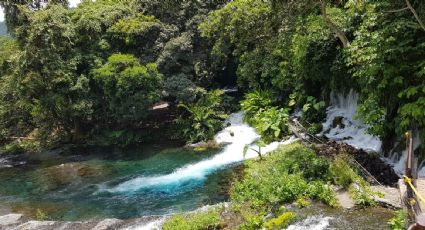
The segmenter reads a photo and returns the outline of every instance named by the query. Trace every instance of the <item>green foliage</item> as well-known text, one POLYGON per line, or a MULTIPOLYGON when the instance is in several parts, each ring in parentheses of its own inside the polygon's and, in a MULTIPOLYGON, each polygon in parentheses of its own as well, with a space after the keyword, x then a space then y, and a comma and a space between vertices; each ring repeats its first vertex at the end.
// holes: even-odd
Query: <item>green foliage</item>
POLYGON ((343 187, 349 191, 356 204, 363 206, 373 206, 377 203, 373 200, 373 196, 376 195, 370 188, 368 182, 358 175, 356 171, 353 170, 347 162, 350 162, 351 160, 350 156, 346 155, 338 155, 333 162, 330 167, 330 174, 335 184, 339 185, 343 187))
POLYGON ((406 229, 408 221, 408 213, 404 210, 397 210, 395 213, 394 217, 389 220, 388 223, 392 230, 402 230, 406 229))
POLYGON ((190 230, 197 230, 214 229, 218 229, 220 222, 220 209, 216 208, 218 209, 214 209, 204 212, 198 212, 193 214, 183 215, 174 215, 163 224, 162 229, 167 230, 183 230, 181 229, 190 230))
POLYGON ((287 123, 289 116, 289 110, 272 106, 273 102, 273 97, 271 91, 254 91, 245 95, 245 99, 241 101, 241 107, 244 114, 244 120, 251 124, 262 137, 266 142, 268 142, 281 139, 284 135, 288 133, 287 123))
POLYGON ((35 214, 35 219, 39 221, 44 221, 48 219, 49 218, 47 214, 41 209, 37 208, 35 214))
POLYGON ((329 165, 327 164, 326 160, 316 156, 315 153, 299 144, 292 144, 287 146, 283 146, 273 153, 263 158, 263 161, 249 163, 245 172, 245 176, 243 180, 236 183, 232 189, 231 196, 233 202, 240 203, 247 202, 254 208, 261 210, 269 208, 272 204, 279 203, 286 203, 295 201, 300 197, 317 199, 331 205, 336 204, 332 189, 324 182, 323 178, 327 178, 329 165))
POLYGON ((326 110, 325 112, 326 107, 326 103, 323 101, 319 101, 318 103, 317 99, 311 96, 308 96, 305 103, 302 108, 302 113, 301 122, 308 123, 308 124, 314 122, 321 122, 326 116, 326 110))
POLYGON ((270 220, 265 223, 264 224, 265 228, 270 230, 281 229, 286 228, 294 219, 296 215, 292 212, 286 212, 275 218, 270 220))
POLYGON ((287 123, 289 117, 289 113, 288 109, 279 108, 275 107, 272 107, 265 110, 258 112, 253 118, 251 123, 257 131, 262 137, 265 141, 270 142, 274 140, 280 140, 284 135, 289 133, 289 129, 287 123))
POLYGON ((184 108, 187 114, 176 119, 176 122, 181 128, 182 135, 191 143, 196 142, 210 140, 217 132, 223 128, 223 122, 227 117, 225 110, 222 105, 223 91, 219 90, 213 90, 202 95, 196 102, 188 104, 182 103, 178 105, 183 108, 184 108))
POLYGON ((241 102, 241 106, 242 110, 244 113, 244 120, 250 123, 252 122, 254 118, 257 114, 258 113, 268 108, 272 105, 273 99, 272 95, 270 91, 262 91, 259 90, 245 94, 245 98, 241 102))
POLYGON ((303 208, 311 205, 311 201, 310 203, 306 198, 302 197, 299 197, 296 201, 296 203, 299 208, 303 208))
POLYGON ((192 81, 188 79, 186 75, 182 74, 178 74, 180 75, 175 75, 170 77, 165 80, 164 84, 164 88, 167 94, 167 96, 173 97, 178 102, 189 103, 194 102, 194 101, 198 95, 202 93, 202 89, 196 86, 192 81))
POLYGON ((132 55, 122 54, 113 54, 108 58, 108 62, 98 69, 94 70, 94 78, 98 84, 102 91, 100 102, 108 122, 128 123, 137 121, 147 116, 149 107, 160 99, 161 81, 161 74, 159 73, 155 64, 151 63, 144 66, 140 64, 138 59, 132 55))
POLYGON ((341 186, 346 189, 348 189, 351 184, 355 181, 356 177, 358 177, 357 173, 352 169, 346 161, 347 157, 348 156, 337 156, 334 161, 330 166, 330 173, 334 183, 341 186))

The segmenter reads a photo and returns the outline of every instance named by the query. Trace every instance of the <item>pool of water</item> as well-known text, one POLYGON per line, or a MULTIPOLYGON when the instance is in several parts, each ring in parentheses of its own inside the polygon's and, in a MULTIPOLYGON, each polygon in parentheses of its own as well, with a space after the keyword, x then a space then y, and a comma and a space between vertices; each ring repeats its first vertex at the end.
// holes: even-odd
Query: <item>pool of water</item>
POLYGON ((187 149, 170 146, 145 146, 127 150, 111 149, 99 149, 95 148, 69 151, 68 154, 44 153, 39 156, 31 156, 27 164, 20 167, 0 169, 0 205, 13 211, 24 213, 34 216, 38 209, 52 219, 59 220, 79 220, 86 219, 119 218, 123 219, 148 215, 160 215, 192 210, 206 204, 210 204, 227 200, 227 189, 230 182, 235 175, 236 164, 212 172, 199 179, 181 181, 177 183, 169 183, 165 186, 147 186, 139 185, 135 189, 123 191, 116 191, 112 189, 126 182, 142 177, 154 178, 158 175, 171 174, 177 169, 212 157, 217 154, 220 150, 199 153, 187 149))

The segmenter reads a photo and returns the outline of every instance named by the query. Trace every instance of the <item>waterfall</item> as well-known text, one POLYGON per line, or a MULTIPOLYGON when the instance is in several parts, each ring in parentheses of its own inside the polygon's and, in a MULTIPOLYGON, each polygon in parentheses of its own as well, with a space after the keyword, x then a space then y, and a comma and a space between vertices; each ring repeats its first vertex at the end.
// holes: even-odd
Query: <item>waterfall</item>
POLYGON ((346 96, 339 94, 331 93, 331 103, 327 110, 327 115, 326 120, 323 124, 324 135, 330 139, 333 140, 341 141, 359 149, 363 149, 370 152, 380 152, 382 143, 378 137, 371 135, 367 133, 367 126, 362 122, 356 118, 358 95, 354 90, 351 90, 346 96), (335 124, 334 120, 340 118, 342 124, 335 124))
MULTIPOLYGON (((231 115, 227 121, 230 125, 215 136, 215 141, 219 144, 227 144, 221 152, 210 158, 193 164, 189 164, 175 170, 169 174, 150 176, 140 176, 121 183, 111 188, 103 188, 106 192, 119 193, 135 192, 142 189, 157 189, 172 190, 187 183, 193 183, 193 181, 203 182, 208 175, 226 166, 243 161, 243 160, 258 157, 257 153, 250 148, 244 156, 244 149, 246 145, 252 145, 252 148, 259 148, 251 144, 260 138, 253 128, 243 122, 243 113, 239 112, 231 115)), ((295 138, 292 138, 285 142, 274 142, 261 149, 263 154, 275 150, 281 144, 288 144, 293 142, 295 138)))
POLYGON ((333 218, 331 217, 315 216, 311 216, 301 221, 289 226, 286 230, 321 230, 328 229, 330 222, 333 218))
MULTIPOLYGON (((352 90, 346 95, 331 93, 331 103, 327 110, 327 115, 326 120, 323 124, 323 134, 330 139, 346 143, 356 148, 363 149, 369 152, 381 152, 382 141, 378 137, 368 134, 367 131, 368 126, 356 118, 358 95, 355 91, 352 90), (335 124, 334 120, 339 118, 342 124, 343 125, 335 124)), ((392 151, 389 157, 385 157, 382 159, 393 166, 394 170, 397 174, 402 175, 405 169, 406 151, 398 152, 392 151)), ((425 176, 425 162, 420 162, 418 169, 418 176, 425 176)), ((417 149, 421 144, 418 133, 414 134, 414 149, 417 149)))
MULTIPOLYGON (((402 150, 404 151, 398 152, 393 150, 389 155, 389 156, 384 158, 384 160, 388 163, 393 166, 395 172, 399 175, 403 175, 405 170, 407 154, 407 150, 402 150)), ((421 144, 421 141, 419 137, 419 133, 418 132, 414 132, 413 139, 413 149, 415 150, 419 148, 421 144)), ((425 162, 422 162, 416 166, 418 166, 418 176, 424 177, 425 175, 425 169, 424 164, 425 162)), ((419 161, 418 160, 416 156, 415 158, 415 162, 419 161)))

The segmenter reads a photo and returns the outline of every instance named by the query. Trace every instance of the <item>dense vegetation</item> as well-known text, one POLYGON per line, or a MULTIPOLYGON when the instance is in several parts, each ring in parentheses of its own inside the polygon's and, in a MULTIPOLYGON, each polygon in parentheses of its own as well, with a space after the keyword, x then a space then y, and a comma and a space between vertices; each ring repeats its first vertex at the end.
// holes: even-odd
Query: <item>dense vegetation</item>
POLYGON ((5 9, 7 26, 13 37, 1 38, 0 81, 0 140, 4 143, 10 142, 11 137, 30 137, 45 143, 65 142, 80 143, 89 142, 126 144, 143 141, 153 127, 159 127, 152 120, 152 106, 161 101, 167 101, 171 104, 168 119, 176 120, 173 130, 179 130, 164 138, 180 137, 191 143, 209 138, 222 127, 221 122, 232 107, 223 105, 230 102, 218 88, 236 86, 246 95, 241 104, 247 119, 267 141, 279 139, 288 132, 286 121, 291 112, 302 111, 302 121, 313 132, 318 132, 331 91, 342 93, 350 89, 356 90, 360 95, 359 117, 370 127, 369 131, 385 140, 392 140, 409 129, 418 130, 421 136, 425 127, 425 52, 425 3, 418 0, 396 1, 356 1, 352 0, 338 1, 315 0, 287 1, 239 0, 229 2, 208 0, 196 1, 115 1, 109 0, 85 1, 76 8, 68 9, 66 0, 17 0, 0 2, 5 9))
MULTIPOLYGON (((227 208, 218 207, 209 211, 201 211, 184 215, 176 215, 167 220, 164 225, 163 229, 239 229, 249 230, 260 229, 282 229, 297 219, 295 211, 304 208, 314 202, 322 202, 332 207, 339 206, 334 190, 335 186, 341 186, 351 190, 350 194, 354 201, 362 207, 372 206, 376 205, 372 198, 375 194, 371 192, 368 183, 361 178, 354 169, 339 157, 332 159, 317 156, 313 151, 298 143, 282 146, 270 154, 260 159, 247 162, 243 178, 232 185, 230 202, 227 208)), ((394 220, 394 225, 398 224, 398 220, 394 220)))
MULTIPOLYGON (((425 140, 425 2, 421 0, 292 0, 288 1, 270 0, 187 0, 183 1, 163 0, 84 0, 75 8, 69 8, 66 0, 10 0, 0 2, 5 11, 8 36, 1 36, 4 32, 0 24, 0 151, 16 151, 22 148, 42 148, 64 144, 126 145, 153 140, 176 139, 190 143, 209 140, 226 125, 224 121, 231 112, 240 110, 244 111, 244 118, 262 137, 258 144, 279 140, 289 134, 288 120, 293 113, 301 114, 300 120, 311 133, 319 133, 331 92, 345 93, 352 89, 360 94, 358 117, 368 125, 369 132, 390 143, 383 145, 391 148, 407 129, 413 129, 425 140), (238 88, 238 93, 232 98, 223 88, 238 88)), ((297 217, 283 206, 290 203, 302 208, 312 201, 325 203, 331 206, 337 206, 333 188, 339 186, 349 191, 356 203, 365 206, 375 206, 369 186, 347 163, 346 155, 326 160, 298 143, 279 149, 263 159, 248 162, 242 179, 236 182, 231 189, 231 209, 226 212, 219 208, 205 213, 174 216, 164 224, 164 229, 214 229, 231 224, 240 229, 282 229, 297 217), (226 218, 237 220, 226 224, 226 218)), ((389 223, 395 228, 404 226, 404 214, 400 213, 389 223)))

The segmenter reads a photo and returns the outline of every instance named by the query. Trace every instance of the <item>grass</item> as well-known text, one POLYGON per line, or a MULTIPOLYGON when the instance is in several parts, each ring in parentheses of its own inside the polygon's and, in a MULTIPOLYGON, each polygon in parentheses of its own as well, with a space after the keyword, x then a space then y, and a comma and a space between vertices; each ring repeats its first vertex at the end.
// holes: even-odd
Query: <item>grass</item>
POLYGON ((220 221, 220 215, 221 209, 215 208, 204 212, 200 212, 184 215, 180 215, 182 214, 172 216, 170 219, 166 221, 162 227, 163 230, 192 230, 215 229, 219 229, 220 221))
POLYGON ((334 183, 341 186, 345 189, 347 189, 357 205, 364 206, 374 206, 377 204, 373 199, 374 192, 370 188, 369 183, 359 176, 355 170, 353 170, 347 162, 350 162, 350 156, 342 154, 337 156, 333 162, 330 167, 330 173, 334 183))
POLYGON ((252 161, 247 163, 244 179, 235 183, 232 189, 231 194, 232 201, 238 203, 248 202, 254 208, 260 209, 261 208, 269 209, 276 203, 290 203, 295 201, 300 198, 307 199, 313 199, 321 201, 331 206, 336 206, 336 200, 332 190, 326 181, 329 176, 329 163, 325 158, 319 157, 311 150, 298 143, 280 147, 273 154, 267 155, 262 161, 252 161))

